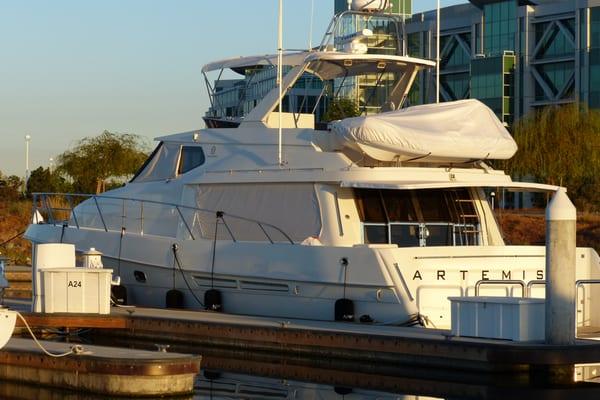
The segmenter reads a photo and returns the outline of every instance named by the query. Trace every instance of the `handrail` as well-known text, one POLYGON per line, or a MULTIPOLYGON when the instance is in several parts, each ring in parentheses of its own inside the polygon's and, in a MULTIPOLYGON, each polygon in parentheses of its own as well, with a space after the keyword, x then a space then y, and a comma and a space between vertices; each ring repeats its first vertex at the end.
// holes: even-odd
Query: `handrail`
POLYGON ((289 235, 279 227, 268 223, 249 218, 227 213, 174 203, 126 197, 75 193, 37 192, 33 194, 33 213, 40 209, 47 212, 50 217, 49 223, 55 225, 61 221, 56 221, 52 212, 58 209, 50 206, 48 199, 52 196, 62 196, 68 199, 69 205, 69 209, 64 209, 64 211, 70 211, 76 225, 77 229, 81 229, 80 222, 75 215, 75 207, 73 205, 73 198, 82 198, 86 200, 93 199, 94 204, 102 224, 103 229, 108 232, 108 227, 98 201, 99 199, 128 201, 140 203, 141 213, 140 223, 141 229, 141 234, 143 234, 143 210, 144 204, 152 204, 162 206, 171 207, 179 216, 192 240, 196 240, 189 223, 184 216, 181 210, 189 210, 195 212, 202 212, 214 215, 221 219, 233 241, 236 241, 235 236, 223 218, 226 214, 227 217, 257 225, 270 243, 275 243, 266 231, 265 227, 272 229, 281 234, 289 244, 295 244, 289 235))
MULTIPOLYGON (((530 280, 525 286, 525 282, 521 280, 480 280, 476 282, 475 289, 475 296, 479 296, 479 290, 481 285, 486 284, 498 284, 520 285, 524 290, 526 287, 526 291, 523 292, 523 297, 529 298, 531 295, 531 290, 533 286, 540 285, 546 285, 548 281, 544 280, 530 280)), ((575 281, 577 289, 587 284, 600 284, 600 279, 583 279, 575 281)))
POLYGON ((344 17, 349 16, 368 17, 366 18, 379 17, 383 17, 394 21, 396 34, 396 43, 403 56, 405 45, 404 41, 405 35, 405 29, 399 16, 385 13, 367 13, 363 11, 353 10, 344 10, 333 17, 329 24, 318 48, 319 51, 327 51, 329 45, 335 46, 335 41, 340 23, 344 17), (400 25, 402 28, 402 33, 399 29, 400 25))
POLYGON ((578 288, 586 284, 600 284, 600 279, 582 279, 576 281, 576 287, 578 288))
POLYGON ((532 280, 527 283, 527 297, 531 297, 531 289, 532 291, 533 286, 540 285, 546 285, 546 280, 532 280))
POLYGON ((526 286, 524 281, 520 280, 480 280, 476 282, 475 287, 475 296, 479 296, 479 294, 480 286, 484 284, 497 285, 503 284, 514 285, 520 285, 522 289, 522 297, 526 297, 526 286))

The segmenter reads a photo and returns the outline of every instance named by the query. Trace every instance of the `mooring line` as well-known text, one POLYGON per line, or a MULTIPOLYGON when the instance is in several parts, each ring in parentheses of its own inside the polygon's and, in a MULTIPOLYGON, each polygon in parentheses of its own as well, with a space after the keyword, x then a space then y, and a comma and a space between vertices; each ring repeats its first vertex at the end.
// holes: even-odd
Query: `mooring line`
POLYGON ((73 354, 79 354, 83 353, 84 349, 81 345, 73 345, 68 352, 55 354, 50 352, 39 342, 26 320, 21 313, 13 310, 20 319, 21 319, 36 345, 47 355, 51 357, 58 358, 64 357, 73 354))

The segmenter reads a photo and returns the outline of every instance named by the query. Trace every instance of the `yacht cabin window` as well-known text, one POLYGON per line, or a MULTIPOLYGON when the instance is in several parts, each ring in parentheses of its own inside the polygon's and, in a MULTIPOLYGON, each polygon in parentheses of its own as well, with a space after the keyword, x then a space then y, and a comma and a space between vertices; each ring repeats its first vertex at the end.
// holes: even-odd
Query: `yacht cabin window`
POLYGON ((480 228, 479 219, 471 195, 467 189, 458 189, 397 190, 377 189, 355 189, 355 198, 362 225, 363 243, 383 243, 396 244, 401 247, 478 245, 480 241, 480 228))
POLYGON ((205 163, 205 156, 201 146, 183 146, 179 143, 161 142, 153 152, 137 174, 133 177, 132 182, 141 182, 162 181, 175 178, 178 175, 183 174, 205 163))
POLYGON ((244 218, 275 226, 282 230, 295 242, 300 242, 310 237, 317 237, 322 230, 320 209, 314 184, 310 183, 238 183, 234 184, 201 184, 195 186, 196 195, 196 206, 203 210, 220 210, 226 212, 227 227, 222 226, 217 229, 214 212, 196 212, 194 224, 194 229, 199 229, 202 237, 211 240, 217 235, 217 240, 229 240, 233 237, 240 241, 268 241, 270 237, 275 242, 287 242, 286 238, 280 233, 266 225, 261 226, 244 218))
POLYGON ((182 146, 178 169, 178 174, 183 174, 205 163, 205 156, 202 147, 198 146, 182 146))

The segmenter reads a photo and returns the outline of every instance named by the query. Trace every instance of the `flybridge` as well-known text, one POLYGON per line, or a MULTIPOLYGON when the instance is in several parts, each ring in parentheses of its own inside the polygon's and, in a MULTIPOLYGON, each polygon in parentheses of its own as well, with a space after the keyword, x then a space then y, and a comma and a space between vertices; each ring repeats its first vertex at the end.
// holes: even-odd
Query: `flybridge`
POLYGON ((204 118, 207 126, 216 128, 237 127, 244 121, 262 122, 273 128, 276 121, 278 127, 280 117, 278 103, 282 101, 281 123, 286 127, 314 127, 329 122, 325 117, 330 106, 341 99, 352 100, 363 115, 401 107, 414 79, 413 71, 435 66, 433 62, 404 56, 405 41, 400 19, 396 15, 353 11, 345 11, 334 17, 320 45, 314 50, 284 53, 278 62, 278 55, 266 55, 232 58, 208 64, 202 69, 210 96, 211 106, 204 118), (373 82, 391 95, 389 99, 374 98, 365 85, 366 81, 373 82), (227 68, 244 76, 233 84, 221 85, 220 80, 227 68), (284 67, 284 77, 280 86, 274 69, 280 64, 284 67), (220 71, 214 84, 206 75, 213 71, 220 71), (281 86, 282 96, 278 93, 281 86), (268 118, 273 113, 273 119, 268 118))

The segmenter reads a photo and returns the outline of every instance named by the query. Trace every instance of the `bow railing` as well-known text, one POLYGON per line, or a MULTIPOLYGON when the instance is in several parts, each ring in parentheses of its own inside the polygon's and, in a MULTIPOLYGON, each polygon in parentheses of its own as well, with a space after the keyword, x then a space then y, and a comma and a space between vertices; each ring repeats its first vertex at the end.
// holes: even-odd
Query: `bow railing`
POLYGON ((220 210, 210 210, 184 205, 159 201, 116 196, 67 193, 33 193, 33 223, 44 223, 78 229, 91 229, 112 232, 128 233, 194 240, 199 238, 211 240, 254 241, 267 241, 271 243, 294 243, 290 236, 280 228, 271 224, 245 217, 229 214, 220 210))

